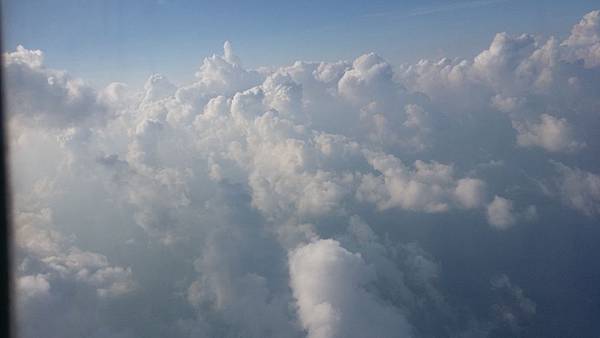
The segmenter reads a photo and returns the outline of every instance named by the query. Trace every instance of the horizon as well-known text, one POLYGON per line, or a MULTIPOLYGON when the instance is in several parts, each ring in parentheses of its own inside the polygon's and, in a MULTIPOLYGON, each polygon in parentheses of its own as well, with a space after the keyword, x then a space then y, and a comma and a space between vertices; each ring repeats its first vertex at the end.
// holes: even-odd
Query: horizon
POLYGON ((439 2, 435 1, 374 2, 367 5, 351 2, 333 1, 297 4, 267 1, 259 6, 229 2, 218 4, 182 1, 131 1, 124 4, 117 1, 85 2, 78 0, 40 1, 35 5, 19 1, 7 1, 4 5, 4 49, 13 51, 19 44, 29 49, 45 51, 47 57, 46 64, 52 68, 65 69, 100 88, 114 81, 140 86, 154 73, 161 73, 180 85, 192 81, 189 73, 198 68, 204 57, 220 53, 223 42, 229 40, 249 68, 289 65, 298 60, 315 61, 333 61, 353 59, 365 53, 374 52, 395 65, 415 63, 421 59, 470 58, 486 47, 496 33, 505 31, 511 34, 529 33, 565 37, 569 26, 583 14, 595 9, 592 1, 579 0, 564 4, 553 1, 471 0, 439 2), (477 25, 477 30, 472 30, 470 25, 477 25), (270 53, 261 53, 268 48, 270 53))

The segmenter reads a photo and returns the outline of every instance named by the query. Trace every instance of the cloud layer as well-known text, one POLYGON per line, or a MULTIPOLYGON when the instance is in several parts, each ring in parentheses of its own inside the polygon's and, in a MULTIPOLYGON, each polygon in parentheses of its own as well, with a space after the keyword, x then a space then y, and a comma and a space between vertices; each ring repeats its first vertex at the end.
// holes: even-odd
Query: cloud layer
MULTIPOLYGON (((4 55, 10 130, 11 165, 15 205, 17 297, 20 334, 25 337, 331 337, 548 336, 545 320, 558 317, 559 304, 547 302, 550 286, 535 288, 542 271, 529 280, 517 263, 518 250, 531 250, 526 257, 540 257, 538 245, 521 247, 522 240, 544 230, 549 235, 536 237, 554 244, 553 231, 569 233, 561 219, 576 219, 579 225, 596 222, 600 211, 600 164, 596 156, 600 148, 600 14, 596 11, 586 14, 565 39, 497 33, 488 48, 471 59, 426 60, 396 68, 372 52, 349 62, 297 62, 286 67, 246 70, 228 41, 222 54, 204 58, 193 83, 177 87, 162 74, 151 75, 141 90, 117 82, 98 90, 62 71, 46 68, 42 51, 20 47, 4 55)), ((550 264, 542 258, 530 264, 550 264)))

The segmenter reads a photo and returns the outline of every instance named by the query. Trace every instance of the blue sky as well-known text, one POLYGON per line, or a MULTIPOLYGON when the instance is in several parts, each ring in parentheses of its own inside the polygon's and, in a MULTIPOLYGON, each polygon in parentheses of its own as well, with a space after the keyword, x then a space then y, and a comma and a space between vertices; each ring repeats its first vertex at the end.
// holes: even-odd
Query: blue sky
POLYGON ((3 1, 5 48, 11 50, 19 44, 31 49, 40 49, 45 52, 47 66, 66 69, 99 86, 115 80, 138 85, 152 72, 164 73, 176 82, 188 82, 204 56, 219 53, 224 40, 230 40, 246 66, 282 65, 298 60, 328 60, 351 59, 365 52, 375 51, 394 64, 444 56, 469 57, 483 49, 496 32, 555 34, 564 34, 582 15, 598 6, 600 2, 580 0, 566 2, 554 1, 477 0, 435 1, 251 1, 244 2, 168 0, 150 1, 43 0, 39 1, 3 1))

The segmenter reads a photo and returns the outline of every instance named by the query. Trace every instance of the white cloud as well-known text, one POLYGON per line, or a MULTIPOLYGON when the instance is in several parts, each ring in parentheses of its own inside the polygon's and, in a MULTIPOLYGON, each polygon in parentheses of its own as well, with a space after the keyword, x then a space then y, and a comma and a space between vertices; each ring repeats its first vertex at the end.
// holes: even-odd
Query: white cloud
POLYGON ((506 33, 498 33, 494 38, 488 49, 482 52, 474 58, 473 66, 477 76, 481 77, 491 85, 495 87, 506 87, 508 83, 512 80, 515 73, 521 67, 523 60, 530 56, 534 51, 536 47, 535 41, 533 37, 525 34, 517 37, 510 36, 506 33))
POLYGON ((66 72, 48 69, 43 65, 44 55, 40 50, 28 50, 19 45, 15 52, 5 53, 3 60, 5 81, 9 84, 6 88, 6 95, 11 98, 7 101, 9 113, 15 117, 27 116, 30 123, 39 123, 47 127, 69 127, 76 123, 102 122, 107 116, 106 108, 98 100, 96 91, 81 80, 73 78, 66 72))
POLYGON ((366 104, 372 101, 383 100, 387 99, 391 95, 395 95, 396 89, 392 79, 393 75, 391 66, 380 57, 373 53, 359 56, 353 63, 351 69, 347 70, 339 81, 338 86, 339 93, 345 98, 354 102, 361 104, 366 104))
MULTIPOLYGON (((38 289, 45 288, 46 292, 34 292, 43 296, 54 282, 60 283, 61 279, 74 279, 96 290, 99 296, 113 296, 132 291, 133 285, 131 269, 110 265, 106 256, 87 251, 83 251, 77 247, 70 245, 68 240, 59 233, 48 228, 52 223, 52 213, 48 208, 37 213, 27 212, 17 212, 16 217, 17 228, 16 233, 17 248, 25 257, 19 264, 19 274, 23 275, 22 279, 25 287, 34 286, 38 289), (30 267, 38 269, 37 273, 29 275, 30 267), (43 286, 48 283, 48 288, 43 286)), ((31 291, 27 295, 32 296, 31 291)))
POLYGON ((515 111, 523 105, 523 100, 519 98, 515 97, 505 97, 501 94, 496 94, 498 95, 493 96, 491 100, 491 105, 497 109, 503 112, 508 113, 515 111))
POLYGON ((371 166, 382 175, 367 174, 362 176, 360 185, 357 191, 357 196, 359 200, 375 203, 379 209, 387 209, 395 207, 411 210, 430 212, 440 212, 447 211, 451 205, 457 203, 466 208, 472 208, 481 204, 483 196, 483 181, 476 179, 465 179, 455 180, 454 175, 454 170, 452 166, 434 162, 429 163, 418 160, 414 162, 414 169, 408 168, 396 157, 379 153, 366 153, 367 157, 371 166))
POLYGON ((572 28, 571 34, 563 43, 564 46, 571 47, 568 51, 568 57, 575 59, 580 59, 584 61, 586 67, 595 67, 600 66, 600 11, 596 10, 586 14, 579 23, 572 28))
POLYGON ((479 206, 483 203, 485 196, 485 184, 482 180, 470 178, 466 178, 458 180, 457 185, 454 192, 459 202, 463 207, 468 208, 474 208, 479 206))
POLYGON ((595 215, 600 213, 600 175, 585 171, 578 168, 572 168, 557 162, 556 167, 559 175, 557 179, 557 183, 558 193, 561 199, 570 207, 590 216, 595 215))
POLYGON ((380 336, 391 337, 411 337, 410 327, 403 316, 398 310, 388 306, 367 291, 366 286, 375 278, 374 271, 365 263, 360 255, 351 253, 340 246, 339 242, 332 240, 320 240, 299 248, 292 252, 289 259, 291 284, 297 303, 300 319, 304 328, 308 331, 308 336, 312 338, 380 336))
POLYGON ((21 298, 26 302, 30 299, 40 298, 48 296, 50 289, 50 285, 45 276, 41 274, 35 275, 30 275, 19 277, 17 280, 17 291, 21 298))
MULTIPOLYGON (((594 218, 600 211, 600 177, 571 164, 594 166, 596 111, 599 104, 593 51, 597 43, 597 14, 589 13, 564 43, 523 35, 497 34, 488 48, 470 60, 444 59, 395 68, 372 52, 349 62, 296 62, 288 66, 246 70, 227 41, 222 54, 205 58, 193 83, 178 87, 160 75, 152 75, 140 91, 117 82, 98 91, 64 72, 45 68, 42 52, 20 48, 4 57, 9 89, 11 167, 15 180, 16 225, 18 253, 17 291, 23 301, 23 322, 32 323, 25 336, 75 337, 83 334, 75 329, 63 334, 64 318, 96 320, 82 322, 81 330, 97 336, 220 336, 275 337, 459 336, 465 329, 454 314, 470 304, 462 298, 445 296, 444 257, 433 257, 414 241, 413 229, 424 219, 446 227, 484 216, 491 226, 501 231, 537 217, 536 194, 528 190, 530 180, 546 182, 547 156, 566 156, 553 186, 566 205, 594 218), (547 150, 526 158, 514 148, 515 128, 519 145, 547 150), (125 331, 119 314, 144 305, 125 331), (33 321, 50 308, 55 309, 45 321, 33 321), (501 167, 481 163, 503 163, 501 167)), ((500 278, 495 289, 508 291, 507 316, 532 312, 521 289, 500 278)), ((485 323, 472 326, 489 331, 485 323)))
POLYGON ((230 95, 238 91, 249 88, 260 83, 261 77, 259 73, 255 71, 250 71, 243 68, 238 57, 234 55, 232 46, 230 42, 226 41, 224 45, 224 56, 213 55, 204 59, 199 71, 196 74, 198 81, 188 88, 200 94, 226 94, 230 95))
POLYGON ((25 48, 21 45, 17 45, 15 52, 5 53, 5 64, 23 64, 28 66, 31 68, 38 68, 42 67, 44 58, 43 52, 40 50, 29 50, 25 48))
POLYGON ((170 96, 174 94, 177 88, 177 87, 168 81, 163 75, 158 74, 154 74, 149 77, 144 85, 145 95, 143 99, 143 103, 148 103, 154 101, 160 100, 170 96))
POLYGON ((107 315, 96 313, 94 307, 103 307, 115 299, 132 293, 136 289, 131 269, 111 264, 104 255, 80 249, 71 243, 73 239, 64 236, 52 229, 53 222, 51 209, 44 209, 38 212, 27 212, 16 210, 15 218, 16 230, 16 298, 17 320, 21 334, 26 337, 33 337, 42 335, 50 337, 77 337, 84 333, 110 335, 104 321, 107 315), (73 321, 78 321, 78 326, 70 325, 73 321), (90 316, 96 319, 89 322, 90 316), (45 318, 42 320, 33 320, 36 318, 45 318))
POLYGON ((526 123, 513 122, 513 127, 518 131, 517 141, 520 146, 527 147, 537 146, 551 152, 572 151, 581 148, 583 145, 575 140, 572 129, 565 118, 557 118, 548 114, 541 114, 539 123, 526 123))
POLYGON ((487 207, 487 213, 488 221, 491 225, 500 230, 505 230, 509 228, 515 224, 516 218, 514 210, 512 201, 499 196, 495 196, 493 200, 487 207))

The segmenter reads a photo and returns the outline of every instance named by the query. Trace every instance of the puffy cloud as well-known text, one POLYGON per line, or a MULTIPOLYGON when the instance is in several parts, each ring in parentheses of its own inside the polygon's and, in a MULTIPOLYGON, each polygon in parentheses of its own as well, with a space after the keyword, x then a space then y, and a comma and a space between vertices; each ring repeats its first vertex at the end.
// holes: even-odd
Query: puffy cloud
POLYGON ((563 45, 569 47, 569 57, 576 59, 580 59, 584 61, 586 67, 596 67, 600 65, 600 11, 596 10, 586 14, 579 23, 572 28, 571 34, 563 43, 563 45))
POLYGON ((291 297, 285 288, 281 289, 273 287, 282 278, 279 274, 285 271, 285 254, 282 249, 274 243, 272 235, 265 233, 262 224, 255 222, 246 208, 250 208, 249 204, 235 200, 239 192, 231 191, 234 196, 217 198, 212 201, 220 204, 210 209, 211 213, 216 212, 215 222, 220 224, 206 229, 206 240, 198 257, 192 262, 196 273, 195 280, 187 287, 186 298, 196 312, 197 318, 190 325, 188 336, 201 336, 205 337, 220 336, 271 337, 299 337, 301 331, 294 323, 293 314, 290 310, 291 297), (213 322, 204 322, 207 316, 211 317, 213 322), (232 217, 236 212, 240 218, 232 217))
POLYGON ((420 106, 415 104, 409 104, 405 106, 403 110, 387 112, 378 110, 379 106, 372 103, 361 109, 361 119, 368 130, 368 138, 371 143, 383 146, 387 149, 401 148, 407 152, 419 153, 425 150, 431 146, 431 140, 432 124, 430 114, 420 106))
POLYGON ((19 279, 25 289, 33 287, 39 290, 45 288, 46 293, 54 282, 60 283, 60 279, 74 279, 91 287, 96 290, 98 296, 114 296, 131 291, 133 287, 131 269, 110 265, 106 256, 87 251, 83 251, 77 247, 69 245, 69 241, 59 233, 48 228, 52 221, 52 215, 50 209, 43 209, 39 213, 21 212, 16 215, 16 219, 18 226, 16 235, 17 249, 22 260, 19 264, 19 274, 25 275, 19 279), (30 269, 37 270, 36 274, 28 275, 30 269))
MULTIPOLYGON (((589 13, 564 42, 524 35, 497 34, 488 48, 471 59, 426 60, 396 69, 375 53, 364 54, 353 61, 325 62, 296 62, 286 67, 246 70, 227 41, 222 54, 205 58, 193 83, 177 87, 161 75, 152 75, 140 91, 117 82, 97 91, 63 72, 45 68, 42 52, 20 48, 4 55, 8 86, 11 162, 14 179, 18 255, 17 288, 25 337, 31 336, 264 337, 464 336, 509 331, 527 334, 522 318, 533 318, 535 306, 521 289, 503 277, 489 285, 480 271, 462 271, 457 265, 474 246, 485 256, 492 230, 484 228, 465 235, 484 220, 499 231, 536 218, 537 209, 530 204, 546 205, 531 182, 551 182, 550 188, 566 205, 594 218, 600 211, 600 179, 590 171, 597 163, 592 157, 598 146, 595 136, 598 83, 593 54, 598 14, 589 13), (546 176, 553 168, 548 156, 562 156, 555 180, 546 176), (542 148, 548 152, 525 153, 514 149, 516 128, 518 146, 542 148), (80 328, 64 327, 67 319, 81 321, 80 328), (481 313, 493 306, 494 318, 481 313), (467 236, 475 242, 472 246, 461 243, 467 236), (481 297, 474 303, 471 290, 481 297), (465 298, 464 284, 471 288, 465 298)), ((540 207, 541 218, 549 209, 540 207)))
POLYGON ((50 288, 50 285, 45 276, 41 274, 35 275, 30 275, 19 277, 17 280, 17 291, 20 296, 26 301, 32 298, 39 298, 48 296, 50 288))
POLYGON ((116 299, 134 291, 135 287, 131 269, 110 264, 106 256, 96 253, 82 250, 72 244, 72 240, 51 229, 52 221, 52 212, 48 208, 36 212, 17 211, 15 216, 16 232, 16 262, 17 320, 21 334, 27 337, 43 335, 50 337, 76 337, 86 332, 90 334, 118 334, 119 329, 109 333, 107 327, 107 318, 103 315, 97 317, 94 313, 93 307, 107 306, 116 299), (33 320, 43 315, 44 320, 33 320), (95 321, 89 321, 90 316, 96 317, 95 321), (78 321, 79 325, 72 325, 74 320, 78 321))
POLYGON ((487 212, 488 222, 493 226, 500 230, 505 230, 514 225, 516 221, 516 217, 514 213, 512 201, 499 196, 495 196, 493 200, 487 207, 487 212))
POLYGON ((15 51, 4 54, 4 61, 6 65, 15 64, 25 65, 30 68, 42 68, 44 56, 42 50, 29 50, 25 48, 21 45, 18 45, 15 51))
POLYGON ((401 313, 397 310, 388 306, 367 291, 366 286, 375 279, 374 271, 365 263, 360 255, 351 253, 340 246, 339 242, 332 240, 320 240, 299 248, 292 252, 289 259, 290 271, 290 281, 297 303, 300 319, 304 328, 308 331, 308 336, 313 338, 381 336, 392 337, 411 337, 410 327, 401 313))
POLYGON ((480 206, 484 200, 485 196, 485 184, 482 180, 470 178, 466 178, 458 180, 457 185, 454 192, 458 201, 463 207, 468 208, 474 208, 480 206))
POLYGON ((397 158, 392 155, 373 153, 368 153, 367 156, 372 167, 382 174, 377 176, 368 173, 362 177, 360 185, 357 191, 357 199, 367 201, 376 204, 379 209, 386 209, 394 207, 399 207, 405 209, 430 212, 442 212, 448 210, 452 204, 457 203, 466 208, 477 207, 482 201, 483 195, 482 191, 483 181, 475 179, 461 179, 457 181, 454 177, 454 170, 452 166, 434 162, 429 163, 418 160, 414 162, 414 169, 408 168, 397 158))
POLYGON ((527 147, 537 146, 551 152, 570 151, 580 148, 583 145, 574 139, 572 129, 565 118, 557 118, 548 114, 541 114, 539 123, 525 123, 513 122, 513 125, 518 132, 517 141, 520 146, 527 147))
POLYGON ((514 97, 506 97, 501 94, 497 94, 491 98, 491 105, 495 108, 503 112, 508 113, 513 112, 520 108, 524 103, 522 98, 514 97))
POLYGON ((301 112, 303 107, 302 98, 303 94, 301 85, 293 81, 290 75, 278 73, 275 73, 265 79, 262 87, 265 92, 266 103, 272 108, 286 115, 299 115, 301 112))
POLYGON ((568 206, 590 216, 600 213, 600 175, 585 171, 578 168, 572 168, 557 162, 555 165, 559 175, 556 181, 559 196, 568 206))
POLYGON ((359 253, 361 258, 373 271, 376 277, 368 286, 367 289, 401 312, 412 326, 412 336, 449 335, 457 330, 457 324, 452 317, 451 307, 447 302, 443 293, 439 288, 439 279, 441 275, 441 268, 437 261, 416 242, 402 243, 391 243, 385 239, 380 237, 373 228, 357 215, 352 215, 349 220, 346 234, 339 237, 339 241, 346 250, 359 253))
POLYGON ((444 58, 438 61, 423 60, 413 65, 403 66, 396 76, 408 90, 423 93, 437 106, 446 111, 456 114, 471 114, 486 111, 490 105, 495 109, 512 114, 513 118, 527 116, 533 111, 541 109, 550 111, 563 110, 573 110, 592 111, 598 102, 587 95, 597 89, 597 81, 594 77, 593 56, 598 45, 597 38, 597 10, 587 14, 581 22, 574 27, 571 36, 562 42, 552 36, 546 41, 528 34, 513 36, 506 33, 497 34, 488 48, 472 59, 454 59, 444 58), (584 59, 584 64, 578 63, 580 59, 584 59))
POLYGON ((113 82, 108 85, 98 93, 99 101, 102 103, 117 110, 123 110, 127 108, 132 105, 132 101, 136 101, 136 96, 128 85, 124 83, 117 82, 113 82))
POLYGON ((146 103, 163 99, 170 96, 174 94, 177 88, 176 86, 171 83, 163 76, 159 74, 154 74, 149 77, 144 85, 145 95, 142 102, 146 103))
POLYGON ((244 122, 244 120, 252 120, 256 117, 262 115, 266 111, 266 107, 263 105, 264 93, 260 87, 254 87, 243 92, 238 92, 233 96, 231 106, 231 115, 240 122, 244 122))
POLYGON ((396 87, 393 81, 393 74, 391 66, 380 57, 373 53, 359 56, 353 63, 351 69, 347 70, 339 81, 338 88, 340 95, 354 102, 365 104, 375 100, 385 100, 390 95, 396 95, 396 87))
MULTIPOLYGON (((506 33, 499 33, 494 38, 488 49, 482 52, 474 58, 473 67, 476 76, 481 78, 492 86, 503 89, 509 87, 509 83, 516 79, 520 80, 524 60, 531 56, 537 46, 533 37, 525 34, 514 38, 506 33)), ((519 83, 515 83, 516 87, 519 88, 519 83)))
POLYGON ((105 119, 107 113, 106 109, 98 100, 96 91, 81 80, 72 78, 68 73, 45 68, 43 62, 44 54, 39 50, 28 50, 19 45, 16 51, 5 53, 3 58, 6 87, 8 110, 13 116, 26 116, 30 118, 30 122, 39 123, 46 126, 57 127, 71 126, 76 123, 88 123, 92 121, 101 121, 105 119))
POLYGON ((224 56, 213 55, 204 59, 199 71, 195 74, 199 81, 194 83, 192 87, 195 91, 202 93, 217 94, 231 94, 258 84, 261 79, 261 75, 255 71, 250 71, 243 68, 238 57, 234 55, 232 45, 228 40, 224 44, 224 56))
POLYGON ((486 214, 488 222, 491 226, 498 230, 507 230, 519 222, 526 222, 533 221, 538 218, 537 209, 534 205, 530 205, 521 210, 516 210, 514 203, 512 200, 496 195, 492 201, 486 206, 486 214))

